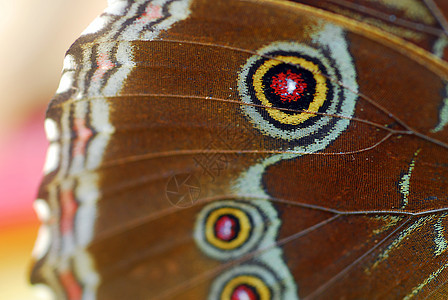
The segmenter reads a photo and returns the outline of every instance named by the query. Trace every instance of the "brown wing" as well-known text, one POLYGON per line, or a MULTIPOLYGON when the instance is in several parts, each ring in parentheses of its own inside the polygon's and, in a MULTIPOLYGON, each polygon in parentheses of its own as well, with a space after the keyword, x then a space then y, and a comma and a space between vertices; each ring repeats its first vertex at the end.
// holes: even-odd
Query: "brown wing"
POLYGON ((325 1, 297 0, 293 2, 301 3, 348 17, 400 37, 446 60, 447 56, 447 40, 448 25, 447 20, 448 7, 445 1, 437 0, 408 0, 404 1, 382 0, 331 0, 325 1))

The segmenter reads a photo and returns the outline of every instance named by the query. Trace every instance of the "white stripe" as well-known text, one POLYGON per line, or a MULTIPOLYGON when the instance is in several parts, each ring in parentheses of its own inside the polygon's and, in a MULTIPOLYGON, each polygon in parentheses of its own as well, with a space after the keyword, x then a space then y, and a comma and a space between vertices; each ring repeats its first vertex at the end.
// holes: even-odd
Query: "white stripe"
MULTIPOLYGON (((72 149, 72 158, 70 170, 70 174, 75 174, 83 170, 84 167, 85 155, 74 155, 73 150, 73 146, 72 149)), ((77 119, 81 119, 86 120, 86 119, 88 104, 85 100, 81 102, 76 102, 75 105, 74 118, 77 119)), ((72 146, 75 145, 72 139, 72 146)), ((80 132, 76 133, 78 135, 79 133, 80 132)))
POLYGON ((91 70, 92 66, 95 62, 92 62, 91 59, 92 50, 91 45, 83 45, 82 48, 82 69, 79 71, 78 76, 78 92, 76 96, 75 95, 75 99, 80 100, 84 98, 85 97, 84 92, 84 91, 86 84, 87 73, 91 70))
MULTIPOLYGON (((81 45, 82 54, 81 65, 77 66, 74 57, 69 54, 64 61, 64 70, 57 93, 63 93, 69 91, 76 82, 78 94, 72 96, 72 101, 67 101, 61 105, 62 111, 59 128, 53 120, 46 121, 47 133, 50 141, 60 141, 61 145, 54 142, 50 145, 46 170, 54 170, 60 163, 60 170, 53 182, 48 185, 50 207, 62 208, 58 198, 59 185, 64 189, 73 188, 77 184, 73 193, 79 205, 76 212, 73 232, 67 233, 62 237, 58 222, 48 227, 43 227, 40 242, 36 243, 36 255, 42 255, 43 251, 50 251, 46 264, 60 271, 69 268, 72 261, 75 274, 83 288, 83 300, 92 300, 96 298, 96 292, 100 279, 90 255, 85 248, 93 240, 95 223, 97 215, 97 206, 101 193, 98 188, 99 182, 99 175, 93 171, 76 176, 80 171, 97 169, 104 159, 104 153, 115 127, 110 122, 110 105, 104 96, 115 96, 119 94, 124 85, 127 78, 135 66, 132 45, 127 42, 121 42, 115 52, 115 47, 119 40, 124 41, 123 33, 119 39, 114 38, 117 33, 123 29, 124 23, 135 16, 142 4, 149 4, 148 0, 127 1, 123 0, 109 0, 109 6, 104 12, 110 16, 103 14, 92 22, 82 35, 97 33, 109 24, 110 28, 105 34, 95 39, 94 43, 98 46, 98 51, 93 59, 92 44, 81 45), (74 146, 72 138, 73 126, 69 121, 73 118, 90 119, 91 128, 97 133, 89 143, 89 148, 85 155, 70 156, 70 149, 74 146), (113 63, 119 63, 121 67, 113 69, 113 73, 106 82, 100 75, 97 82, 87 82, 89 73, 96 67, 99 53, 103 55, 113 63), (110 15, 121 16, 113 24, 109 23, 117 18, 110 15), (74 116, 69 115, 74 102, 74 116), (67 180, 67 170, 72 175, 67 180), (48 243, 52 234, 53 242, 48 243), (89 104, 92 113, 88 114, 89 104)), ((158 33, 151 33, 154 37, 158 35, 160 30, 169 28, 173 23, 187 17, 188 10, 180 11, 189 5, 190 1, 180 0, 178 5, 171 5, 170 11, 175 17, 156 28, 158 33)), ((48 213, 42 212, 44 218, 49 218, 48 213)), ((136 35, 137 40, 141 34, 141 29, 136 35)), ((104 74, 109 71, 106 64, 104 74)), ((159 1, 166 6, 166 0, 159 1)), ((137 28, 141 25, 136 24, 133 28, 137 28)), ((98 70, 99 75, 103 74, 98 70)))
POLYGON ((74 58, 72 55, 68 54, 64 59, 63 68, 63 72, 56 94, 59 94, 64 93, 70 90, 73 86, 76 73, 76 63, 74 58))
POLYGON ((184 20, 189 16, 190 12, 189 8, 191 4, 191 0, 181 0, 171 3, 169 9, 169 13, 171 16, 160 23, 155 25, 149 30, 144 31, 141 35, 141 40, 152 40, 157 37, 161 31, 169 29, 173 25, 178 22, 184 20))
POLYGON ((34 298, 32 299, 39 300, 55 300, 57 299, 56 295, 51 288, 46 285, 42 284, 37 284, 32 286, 32 293, 34 294, 34 298))
POLYGON ((38 217, 42 224, 39 228, 38 235, 32 252, 32 256, 37 259, 42 259, 48 251, 50 247, 51 241, 51 232, 49 226, 45 223, 48 223, 50 219, 51 214, 50 209, 46 201, 42 199, 37 199, 33 204, 34 209, 38 217))
POLYGON ((75 71, 67 71, 62 74, 60 82, 56 92, 56 94, 61 94, 70 91, 71 88, 73 87, 75 75, 75 71))
POLYGON ((50 247, 51 243, 51 231, 48 225, 41 225, 39 228, 37 238, 34 247, 32 251, 32 255, 35 259, 39 259, 43 258, 48 251, 50 247))
MULTIPOLYGON (((446 96, 442 101, 441 107, 439 113, 439 122, 436 127, 430 130, 430 131, 435 133, 443 130, 448 123, 448 99, 446 96)), ((448 83, 445 87, 445 93, 448 94, 448 83)))
POLYGON ((33 206, 34 209, 37 215, 39 220, 43 223, 47 223, 50 219, 51 215, 51 212, 49 207, 46 201, 42 199, 38 199, 34 201, 33 206))
POLYGON ((60 147, 60 168, 57 177, 62 178, 66 174, 70 160, 70 145, 71 139, 70 116, 70 103, 64 103, 62 106, 62 113, 60 121, 61 130, 60 147))
POLYGON ((63 71, 76 70, 76 66, 77 67, 75 59, 73 55, 69 54, 67 54, 64 59, 63 66, 63 71))
POLYGON ((45 163, 43 168, 43 172, 45 175, 56 170, 60 162, 61 148, 59 144, 60 143, 55 142, 50 144, 47 150, 46 158, 45 163))
POLYGON ((77 251, 74 256, 74 270, 77 275, 81 280, 83 284, 83 293, 82 300, 92 300, 96 299, 96 293, 97 287, 100 283, 100 279, 95 269, 95 265, 87 251, 83 249, 77 251))
POLYGON ((91 140, 87 154, 86 161, 86 169, 92 170, 98 167, 103 160, 104 152, 108 144, 111 135, 114 131, 114 127, 110 123, 109 119, 109 115, 110 111, 108 102, 105 98, 101 98, 91 102, 91 124, 97 133, 94 139, 91 140))
POLYGON ((109 79, 106 84, 103 91, 103 95, 108 96, 116 96, 120 91, 123 86, 126 79, 129 75, 135 66, 132 46, 130 42, 121 42, 118 46, 116 56, 116 60, 122 65, 109 79))
POLYGON ((93 234, 93 230, 96 214, 96 204, 100 196, 100 194, 97 188, 99 179, 97 174, 88 173, 78 178, 78 185, 76 191, 76 198, 79 202, 79 206, 75 218, 75 237, 78 245, 84 247, 92 240, 93 234))
POLYGON ((107 15, 102 15, 93 20, 95 21, 93 21, 81 34, 81 36, 82 36, 90 34, 93 34, 98 32, 105 28, 111 21, 112 20, 111 16, 107 15))
POLYGON ((106 13, 119 16, 124 15, 126 11, 126 7, 128 6, 128 1, 118 0, 109 0, 108 3, 108 7, 105 9, 104 13, 106 13))
MULTIPOLYGON (((96 97, 101 95, 101 90, 104 86, 105 82, 104 83, 104 78, 100 78, 102 79, 98 81, 95 80, 95 74, 100 71, 99 67, 103 67, 101 66, 96 66, 97 70, 96 68, 93 78, 93 80, 89 82, 88 95, 91 96, 96 97)), ((96 56, 97 58, 101 56, 107 57, 113 64, 115 60, 115 59, 112 55, 112 50, 114 46, 115 48, 116 42, 106 42, 108 43, 103 43, 99 44, 98 49, 96 56)), ((97 65, 97 61, 95 59, 95 61, 91 63, 97 65)), ((122 83, 120 83, 120 85, 116 88, 121 88, 122 83)), ((109 70, 105 70, 106 73, 109 70)))

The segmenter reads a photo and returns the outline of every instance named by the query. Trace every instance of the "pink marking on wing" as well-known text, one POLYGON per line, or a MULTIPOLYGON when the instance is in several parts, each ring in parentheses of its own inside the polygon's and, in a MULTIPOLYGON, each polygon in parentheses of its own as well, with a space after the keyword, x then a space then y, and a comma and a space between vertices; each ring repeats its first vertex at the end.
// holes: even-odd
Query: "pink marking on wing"
POLYGON ((73 231, 74 223, 74 219, 78 206, 78 204, 75 199, 73 193, 72 189, 62 189, 60 194, 61 210, 60 225, 60 229, 63 235, 69 233, 73 231))
POLYGON ((104 76, 106 72, 114 68, 117 65, 113 62, 112 62, 110 58, 108 53, 99 53, 97 59, 97 68, 92 78, 93 81, 96 82, 100 81, 104 76))
POLYGON ((162 12, 162 7, 158 5, 154 5, 150 3, 146 8, 145 12, 135 21, 136 24, 145 25, 162 17, 163 17, 161 10, 162 12))
POLYGON ((85 119, 79 118, 75 118, 74 121, 74 130, 76 133, 76 139, 74 140, 73 151, 73 156, 81 155, 85 155, 86 145, 87 143, 92 136, 93 134, 92 130, 90 128, 86 127, 86 124, 85 119))
POLYGON ((59 275, 59 279, 66 293, 68 299, 71 300, 81 300, 82 298, 82 288, 81 286, 76 279, 71 271, 67 270, 62 272, 59 275))

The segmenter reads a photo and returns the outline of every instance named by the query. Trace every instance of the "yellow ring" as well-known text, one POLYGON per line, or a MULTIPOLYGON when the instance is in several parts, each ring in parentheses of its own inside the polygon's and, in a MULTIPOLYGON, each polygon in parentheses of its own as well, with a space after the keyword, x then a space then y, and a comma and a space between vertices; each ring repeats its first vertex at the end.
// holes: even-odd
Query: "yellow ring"
POLYGON ((214 246, 221 249, 227 250, 231 250, 239 247, 247 241, 249 237, 251 229, 251 224, 249 218, 246 213, 238 209, 234 208, 220 208, 210 213, 210 214, 206 221, 205 228, 205 236, 208 242, 214 246), (223 241, 217 238, 214 231, 214 226, 219 217, 224 215, 230 215, 234 216, 239 220, 240 230, 236 238, 230 241, 223 241))
POLYGON ((264 282, 260 279, 256 277, 247 275, 241 275, 232 279, 228 282, 224 288, 221 296, 221 300, 230 300, 233 292, 238 285, 249 285, 255 288, 256 292, 260 296, 260 300, 271 300, 271 293, 269 289, 264 282))
MULTIPOLYGON (((307 110, 313 112, 317 112, 321 106, 322 106, 326 99, 328 88, 326 84, 326 78, 322 75, 320 73, 319 67, 315 64, 303 58, 292 56, 278 56, 274 59, 268 60, 258 68, 253 77, 253 83, 256 95, 256 97, 260 100, 261 104, 268 107, 272 107, 272 103, 265 97, 263 82, 262 80, 267 71, 273 67, 280 64, 287 63, 298 65, 313 73, 316 84, 314 99, 310 104, 307 110)), ((283 124, 297 125, 302 123, 315 115, 310 113, 304 112, 295 115, 291 115, 276 109, 267 109, 268 114, 274 119, 283 124)))

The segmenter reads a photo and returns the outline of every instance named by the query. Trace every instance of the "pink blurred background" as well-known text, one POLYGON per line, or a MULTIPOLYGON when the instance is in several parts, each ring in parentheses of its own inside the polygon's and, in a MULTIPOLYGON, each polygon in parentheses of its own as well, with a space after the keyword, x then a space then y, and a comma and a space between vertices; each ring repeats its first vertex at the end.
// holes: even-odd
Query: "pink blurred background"
POLYGON ((45 109, 57 87, 65 51, 87 26, 106 6, 107 0, 0 0, 0 187, 0 299, 25 300, 42 299, 33 293, 28 281, 32 250, 39 223, 32 208, 32 203, 35 197, 39 183, 47 145, 43 128, 45 109))

